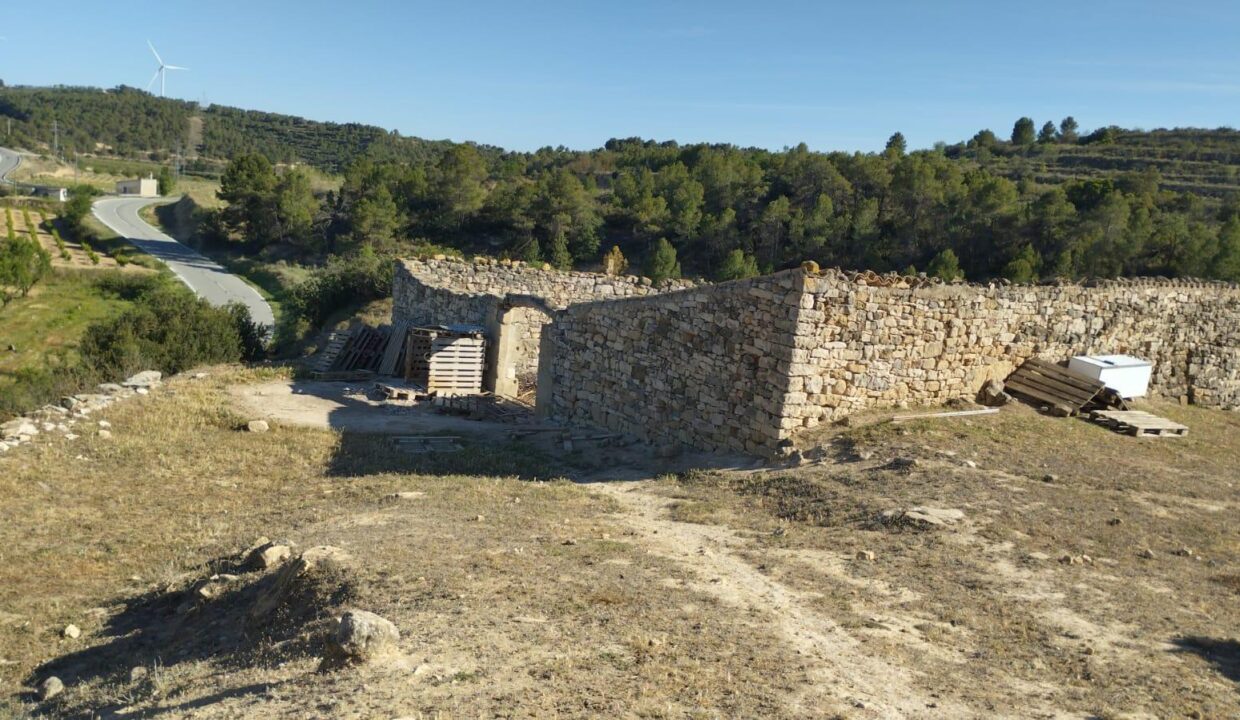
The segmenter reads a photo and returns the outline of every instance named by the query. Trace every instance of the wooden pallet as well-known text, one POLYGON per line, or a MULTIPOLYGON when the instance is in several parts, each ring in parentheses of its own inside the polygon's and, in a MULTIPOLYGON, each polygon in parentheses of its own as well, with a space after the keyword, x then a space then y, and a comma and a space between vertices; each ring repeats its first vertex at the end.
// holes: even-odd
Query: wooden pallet
POLYGON ((413 328, 408 333, 405 357, 406 379, 423 386, 431 393, 441 394, 481 394, 485 362, 485 340, 480 335, 459 333, 431 328, 413 328))
POLYGON ((1141 411, 1126 411, 1104 410, 1091 413, 1091 419, 1116 431, 1138 437, 1178 437, 1185 436, 1188 431, 1187 427, 1169 420, 1141 411))
POLYGON ((1036 358, 1030 358, 1009 376, 1004 383, 1004 390, 1049 406, 1058 413, 1065 416, 1075 415, 1097 398, 1106 388, 1104 383, 1068 370, 1064 367, 1036 358))
POLYGON ((373 328, 362 326, 352 336, 350 341, 337 358, 329 370, 338 371, 351 371, 358 370, 377 371, 388 342, 389 330, 386 326, 378 328, 373 328))
POLYGON ((328 340, 324 348, 317 354, 313 370, 320 372, 327 372, 335 362, 340 353, 350 340, 350 334, 346 333, 333 332, 329 335, 328 340))
POLYGON ((378 368, 379 374, 388 376, 397 374, 397 369, 403 367, 403 357, 406 347, 406 336, 408 332, 408 323, 398 322, 393 326, 378 368))

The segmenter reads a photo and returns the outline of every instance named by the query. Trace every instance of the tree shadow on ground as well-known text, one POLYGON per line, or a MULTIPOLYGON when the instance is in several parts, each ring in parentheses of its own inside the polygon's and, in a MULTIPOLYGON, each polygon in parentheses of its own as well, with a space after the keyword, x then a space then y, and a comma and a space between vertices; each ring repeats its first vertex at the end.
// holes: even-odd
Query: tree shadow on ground
MULTIPOLYGON (((223 672, 275 666, 292 658, 319 656, 336 608, 357 598, 359 583, 340 574, 296 584, 293 593, 274 610, 259 616, 250 613, 259 597, 271 591, 280 573, 247 571, 234 556, 210 561, 201 572, 193 573, 168 588, 150 590, 140 595, 118 597, 112 604, 124 608, 107 619, 98 634, 103 643, 55 658, 35 670, 26 682, 32 687, 51 675, 60 678, 68 688, 92 685, 99 698, 89 707, 63 708, 56 701, 40 708, 39 714, 79 718, 110 717, 131 705, 158 697, 170 671, 180 664, 209 660, 223 672), (204 594, 198 590, 209 581, 211 590, 204 594), (136 667, 145 670, 141 676, 130 675, 136 667)), ((125 717, 147 718, 167 714, 174 715, 227 698, 263 692, 274 684, 261 683, 224 691, 174 706, 124 712, 125 717)))
POLYGON ((1240 641, 1233 639, 1222 639, 1199 636, 1189 636, 1174 639, 1173 643, 1177 646, 1177 652, 1192 653, 1213 665, 1218 672, 1231 681, 1240 683, 1240 641))

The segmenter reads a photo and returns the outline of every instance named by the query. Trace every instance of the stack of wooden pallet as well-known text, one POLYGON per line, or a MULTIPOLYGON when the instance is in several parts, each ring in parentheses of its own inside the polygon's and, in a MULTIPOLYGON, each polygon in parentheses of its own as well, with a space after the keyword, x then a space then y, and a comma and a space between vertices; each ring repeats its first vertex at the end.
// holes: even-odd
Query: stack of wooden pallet
POLYGON ((480 331, 442 328, 417 327, 409 329, 405 357, 405 378, 426 388, 428 392, 441 395, 456 394, 476 394, 482 391, 483 372, 485 363, 485 341, 480 331))
POLYGON ((1099 399, 1106 389, 1105 384, 1069 370, 1065 367, 1036 358, 1030 358, 1004 381, 1004 389, 1009 392, 1046 405, 1056 413, 1066 416, 1076 415, 1087 406, 1099 399))
POLYGON ((1126 411, 1104 410, 1091 413, 1091 419, 1112 429, 1122 433, 1138 437, 1173 437, 1187 435, 1188 427, 1143 411, 1126 411))

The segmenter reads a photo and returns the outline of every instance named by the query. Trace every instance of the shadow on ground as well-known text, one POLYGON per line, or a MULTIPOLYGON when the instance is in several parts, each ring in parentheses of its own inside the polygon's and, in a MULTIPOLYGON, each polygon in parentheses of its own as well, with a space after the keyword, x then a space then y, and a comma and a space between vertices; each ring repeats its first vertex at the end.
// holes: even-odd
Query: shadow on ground
POLYGON ((88 688, 98 696, 81 715, 64 715, 54 702, 40 708, 42 715, 90 718, 120 716, 135 718, 172 716, 228 698, 264 692, 279 683, 256 683, 177 705, 127 711, 128 705, 160 697, 168 668, 209 659, 224 670, 248 670, 257 667, 273 667, 289 659, 319 655, 336 607, 357 600, 360 584, 354 577, 335 575, 296 583, 284 602, 261 615, 252 613, 258 599, 275 587, 280 574, 248 571, 233 557, 213 559, 202 572, 191 576, 221 580, 192 582, 189 575, 170 587, 150 590, 140 595, 116 598, 112 604, 124 609, 105 620, 99 635, 105 642, 54 659, 35 670, 26 684, 33 687, 49 676, 56 676, 69 687, 88 688), (205 585, 209 588, 205 595, 199 591, 205 585))
POLYGON ((1180 637, 1173 641, 1179 652, 1195 654, 1211 664, 1221 674, 1233 682, 1240 683, 1240 641, 1233 639, 1222 639, 1198 636, 1180 637))

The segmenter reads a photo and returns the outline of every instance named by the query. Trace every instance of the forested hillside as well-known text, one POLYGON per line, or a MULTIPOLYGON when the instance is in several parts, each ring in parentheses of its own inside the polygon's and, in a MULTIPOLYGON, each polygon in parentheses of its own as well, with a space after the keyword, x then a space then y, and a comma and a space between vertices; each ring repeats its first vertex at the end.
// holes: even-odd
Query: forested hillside
POLYGON ((193 170, 207 174, 218 171, 220 161, 248 152, 260 152, 279 163, 303 162, 334 173, 361 157, 419 161, 433 154, 438 144, 405 137, 374 126, 317 122, 298 117, 213 105, 201 108, 197 103, 156 97, 144 91, 122 86, 111 90, 73 87, 40 88, 0 86, 0 138, 11 147, 51 148, 59 132, 59 148, 67 157, 77 152, 163 160, 179 148, 185 156, 200 156, 202 161, 190 165, 193 170), (190 127, 200 121, 200 131, 190 127))
POLYGON ((206 216, 206 235, 260 251, 275 245, 309 260, 359 251, 407 252, 418 243, 548 262, 560 267, 598 267, 613 245, 652 277, 685 273, 728 279, 814 260, 824 265, 904 271, 923 270, 944 277, 1035 279, 1150 274, 1240 279, 1240 199, 1235 181, 1240 152, 1240 133, 1228 129, 1131 131, 1110 127, 1083 134, 1072 117, 1038 126, 1030 117, 1017 120, 1008 138, 984 129, 967 142, 910 152, 900 132, 893 135, 882 153, 813 152, 801 145, 780 152, 732 146, 614 139, 589 152, 547 148, 529 154, 469 144, 433 143, 362 125, 344 125, 156 98, 138 90, 0 88, 0 117, 14 118, 12 144, 33 147, 50 142, 50 118, 58 117, 63 138, 79 149, 97 141, 116 153, 166 153, 201 120, 198 147, 204 165, 231 157, 219 194, 228 207, 206 216), (317 196, 305 172, 282 165, 296 160, 344 174, 341 191, 317 196))

